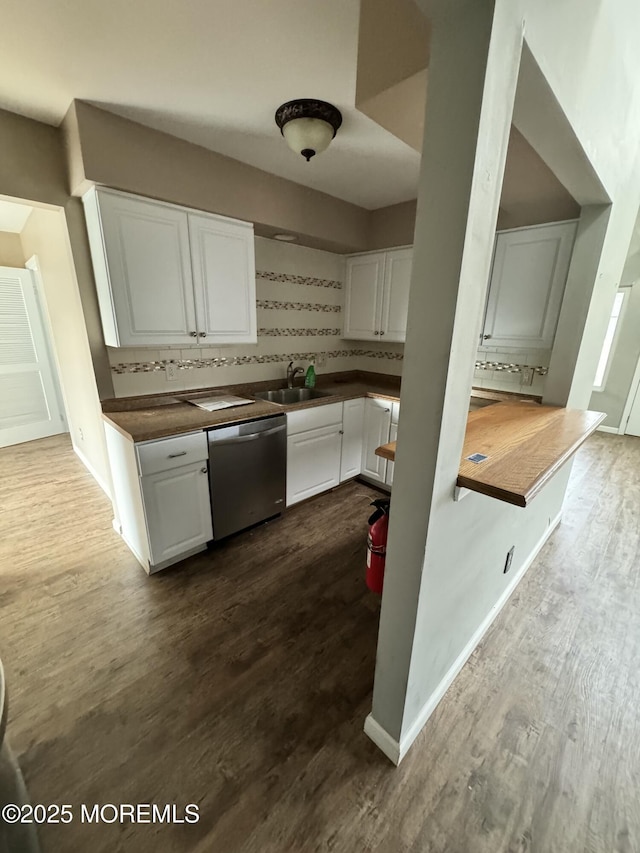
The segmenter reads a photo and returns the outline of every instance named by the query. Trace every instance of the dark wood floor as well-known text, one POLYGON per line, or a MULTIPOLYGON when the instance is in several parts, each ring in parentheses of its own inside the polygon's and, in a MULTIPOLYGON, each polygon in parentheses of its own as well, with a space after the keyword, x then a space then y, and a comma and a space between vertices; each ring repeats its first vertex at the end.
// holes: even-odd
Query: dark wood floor
POLYGON ((284 853, 290 851, 432 853, 636 853, 640 848, 640 440, 597 434, 578 456, 562 523, 428 723, 400 768, 394 769, 361 732, 370 707, 379 605, 363 585, 363 564, 370 488, 356 483, 290 511, 284 520, 267 525, 150 580, 111 528, 111 506, 60 436, 0 451, 0 654, 5 665, 11 701, 8 733, 35 802, 79 803, 198 803, 202 819, 194 826, 74 824, 42 828, 44 853, 166 853, 284 853))

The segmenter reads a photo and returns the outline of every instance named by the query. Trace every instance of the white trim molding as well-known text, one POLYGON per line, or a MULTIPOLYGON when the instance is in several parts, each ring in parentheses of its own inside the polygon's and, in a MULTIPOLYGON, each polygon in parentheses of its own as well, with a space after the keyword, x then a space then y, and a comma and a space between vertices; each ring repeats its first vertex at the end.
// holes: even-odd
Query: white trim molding
POLYGON ((105 493, 111 501, 111 494, 110 489, 105 480, 101 477, 85 455, 78 447, 75 443, 72 442, 73 449, 76 454, 85 467, 105 493))
POLYGON ((368 736, 396 766, 405 756, 429 718, 491 625, 542 548, 561 521, 561 513, 558 513, 547 528, 529 556, 472 636, 437 687, 423 706, 418 715, 405 734, 397 741, 369 714, 365 720, 364 731, 368 736))

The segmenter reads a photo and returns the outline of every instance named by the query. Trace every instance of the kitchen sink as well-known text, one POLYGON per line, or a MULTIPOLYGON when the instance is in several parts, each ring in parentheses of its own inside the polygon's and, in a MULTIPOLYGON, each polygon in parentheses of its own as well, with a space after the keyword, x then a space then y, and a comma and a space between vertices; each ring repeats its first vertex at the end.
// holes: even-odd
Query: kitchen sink
POLYGON ((329 396, 335 392, 308 388, 286 388, 282 389, 270 390, 257 392, 253 394, 254 398, 282 405, 291 405, 297 403, 329 396))

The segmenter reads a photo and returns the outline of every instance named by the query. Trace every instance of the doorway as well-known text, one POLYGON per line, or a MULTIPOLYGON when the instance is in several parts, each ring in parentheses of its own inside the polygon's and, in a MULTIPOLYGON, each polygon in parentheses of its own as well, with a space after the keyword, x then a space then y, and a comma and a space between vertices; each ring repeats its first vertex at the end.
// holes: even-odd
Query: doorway
POLYGON ((36 282, 30 270, 10 267, 0 267, 0 448, 65 432, 67 427, 50 344, 45 326, 36 282))

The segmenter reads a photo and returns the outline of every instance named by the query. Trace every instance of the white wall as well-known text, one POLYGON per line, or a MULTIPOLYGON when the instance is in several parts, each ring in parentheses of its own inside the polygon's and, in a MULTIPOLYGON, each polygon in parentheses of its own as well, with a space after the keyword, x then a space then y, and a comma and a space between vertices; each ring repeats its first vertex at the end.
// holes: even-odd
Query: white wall
POLYGON ((20 236, 25 258, 37 256, 46 302, 46 308, 52 333, 54 352, 73 446, 106 492, 110 493, 110 475, 100 405, 78 285, 73 262, 64 211, 34 208, 20 236))
POLYGON ((397 374, 401 374, 403 345, 348 341, 342 339, 344 293, 345 256, 320 250, 259 237, 255 239, 258 341, 256 345, 214 347, 108 348, 116 396, 182 391, 231 384, 285 378, 287 364, 292 360, 306 367, 314 357, 318 373, 358 369, 397 374), (167 360, 176 360, 180 365, 178 381, 167 381, 164 366, 167 360))
POLYGON ((559 324, 563 345, 552 357, 545 391, 551 402, 586 408, 609 312, 625 258, 640 196, 640 171, 636 155, 640 138, 640 58, 635 45, 639 11, 635 2, 515 0, 421 0, 434 22, 429 90, 403 384, 394 491, 372 713, 367 723, 367 732, 396 760, 404 754, 457 669, 560 512, 570 466, 566 465, 525 511, 474 494, 457 504, 452 499, 464 435, 476 342, 483 310, 509 129, 518 81, 517 126, 584 207, 559 324), (525 73, 517 77, 524 29, 528 44, 525 73), (516 552, 510 575, 503 575, 504 559, 513 544, 516 552), (425 384, 422 364, 434 365, 425 384), (608 196, 612 202, 610 211, 601 205, 608 196))

